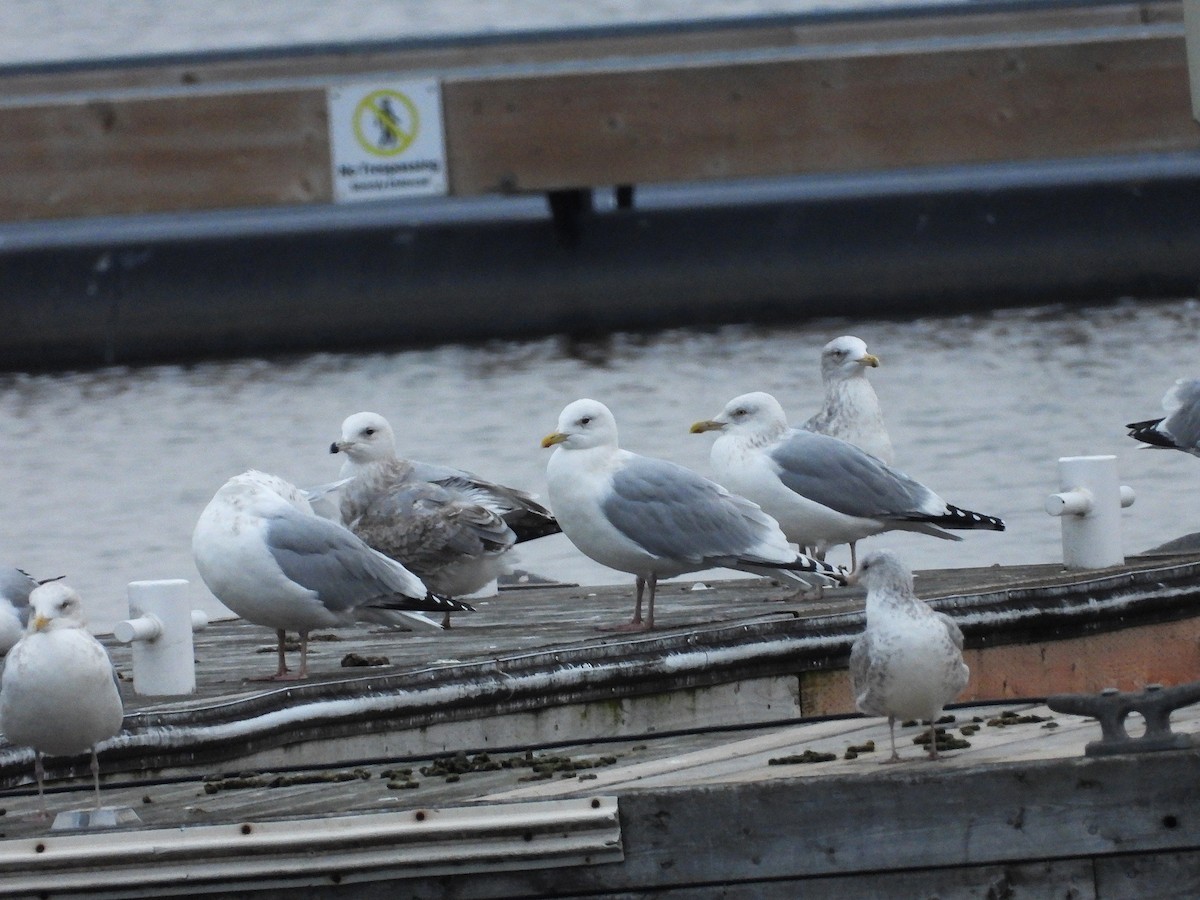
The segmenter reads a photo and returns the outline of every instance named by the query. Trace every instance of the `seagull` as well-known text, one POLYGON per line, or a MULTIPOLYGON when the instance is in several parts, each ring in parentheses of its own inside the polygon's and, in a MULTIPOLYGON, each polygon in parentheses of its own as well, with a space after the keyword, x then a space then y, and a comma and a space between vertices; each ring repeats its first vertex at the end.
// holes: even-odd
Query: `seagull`
POLYGON ((1129 430, 1128 436, 1156 448, 1175 449, 1200 457, 1200 379, 1180 379, 1163 395, 1162 406, 1167 415, 1161 418, 1131 423, 1126 426, 1129 430))
POLYGON ((930 723, 929 758, 937 760, 936 723, 945 705, 959 695, 968 682, 969 670, 962 659, 963 633, 950 617, 935 611, 914 595, 911 571, 889 550, 870 552, 849 578, 850 583, 866 586, 866 631, 853 642, 850 660, 850 675, 857 709, 865 714, 887 716, 893 753, 887 762, 899 762, 894 730, 896 720, 923 719, 930 723))
POLYGON ((616 421, 604 403, 582 398, 564 407, 554 432, 542 439, 543 448, 555 447, 547 468, 550 501, 564 533, 581 552, 602 565, 635 575, 637 599, 632 622, 616 630, 639 631, 654 629, 654 606, 657 580, 707 568, 723 567, 765 575, 779 575, 807 585, 795 572, 811 573, 839 583, 842 575, 832 566, 794 552, 776 523, 753 503, 690 470, 665 460, 642 456, 619 448, 616 421), (642 620, 643 593, 649 587, 648 615, 642 620))
POLYGON ((57 581, 37 586, 29 596, 31 614, 27 632, 8 653, 0 696, 0 727, 9 743, 33 747, 35 754, 34 766, 42 814, 45 815, 43 755, 62 756, 90 750, 96 805, 100 809, 99 767, 96 744, 119 733, 124 715, 114 670, 104 647, 85 629, 79 594, 65 583, 57 581))
POLYGON ((314 514, 302 492, 283 478, 252 470, 227 480, 202 513, 193 533, 192 548, 196 567, 209 590, 236 614, 253 623, 276 629, 278 638, 278 670, 268 680, 307 678, 307 635, 315 628, 345 626, 359 621, 393 625, 406 620, 437 629, 436 623, 420 615, 419 611, 471 610, 470 605, 431 594, 421 580, 405 567, 370 548, 344 526, 314 514), (298 673, 289 674, 283 651, 287 629, 300 632, 301 658, 298 673))
POLYGON ((511 568, 514 544, 556 533, 561 530, 549 510, 524 491, 491 482, 464 471, 397 457, 394 431, 382 415, 362 411, 347 418, 342 425, 342 438, 330 445, 330 452, 348 457, 341 474, 348 480, 340 488, 340 514, 343 522, 368 545, 407 566, 435 592, 451 597, 472 594, 511 568))
POLYGON ((22 570, 14 567, 0 567, 0 654, 6 654, 20 639, 26 630, 29 614, 29 595, 38 586, 38 582, 22 570))
POLYGON ((849 542, 853 567, 856 563, 855 541, 889 530, 914 531, 949 540, 962 540, 944 529, 987 529, 1001 531, 1006 527, 1001 519, 952 506, 925 486, 844 440, 789 427, 782 407, 771 394, 756 392, 734 397, 717 417, 692 424, 691 433, 720 431, 709 456, 719 482, 755 502, 777 520, 790 541, 823 554, 830 547, 849 542))
POLYGON ((821 372, 824 389, 824 404, 821 410, 806 421, 802 427, 806 430, 839 438, 855 445, 888 465, 894 463, 894 452, 877 396, 866 376, 867 367, 879 367, 879 359, 868 352, 865 342, 854 336, 847 335, 836 338, 825 345, 821 355, 821 372))

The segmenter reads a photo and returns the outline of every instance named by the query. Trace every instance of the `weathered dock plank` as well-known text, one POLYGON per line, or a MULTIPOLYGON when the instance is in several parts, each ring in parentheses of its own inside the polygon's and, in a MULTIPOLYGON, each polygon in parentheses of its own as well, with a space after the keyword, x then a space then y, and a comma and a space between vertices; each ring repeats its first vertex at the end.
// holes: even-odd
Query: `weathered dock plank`
MULTIPOLYGON (((759 46, 675 51, 671 36, 637 54, 434 70, 441 81, 450 192, 455 195, 553 191, 668 181, 686 181, 1186 151, 1200 147, 1200 136, 1191 117, 1183 26, 1178 5, 1129 6, 1098 20, 1091 11, 1057 11, 1057 18, 993 17, 958 27, 957 34, 914 39, 912 29, 889 41, 850 40, 854 25, 808 37, 762 38, 759 46), (1068 14, 1079 16, 1078 27, 1065 27, 1068 14)), ((300 57, 289 77, 199 84, 187 83, 130 89, 94 87, 61 94, 11 94, 0 105, 0 165, 10 177, 0 200, 0 221, 332 202, 326 89, 337 82, 328 58, 300 57)))

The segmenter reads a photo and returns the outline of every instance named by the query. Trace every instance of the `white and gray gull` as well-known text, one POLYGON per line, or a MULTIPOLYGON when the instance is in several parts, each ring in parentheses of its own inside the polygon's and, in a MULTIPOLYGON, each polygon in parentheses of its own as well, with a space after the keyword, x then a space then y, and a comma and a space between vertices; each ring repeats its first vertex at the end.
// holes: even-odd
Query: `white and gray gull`
POLYGON ((96 803, 100 807, 99 766, 95 745, 119 733, 123 719, 123 708, 113 667, 103 646, 85 628, 80 595, 66 584, 58 581, 37 586, 29 596, 31 613, 27 633, 7 654, 0 696, 0 730, 11 744, 32 747, 35 753, 35 771, 41 808, 45 814, 43 755, 62 756, 90 751, 96 803))
POLYGON ((491 482, 463 470, 397 457, 394 431, 385 418, 373 412, 359 412, 343 421, 341 439, 330 446, 330 453, 341 453, 348 457, 341 474, 349 479, 340 488, 340 513, 343 523, 370 546, 403 564, 423 579, 432 591, 452 597, 471 594, 511 568, 514 544, 559 532, 560 528, 548 509, 524 491, 491 482))
POLYGON ((849 576, 850 583, 862 583, 867 589, 865 631, 852 644, 850 671, 856 709, 868 715, 887 716, 892 750, 889 762, 900 761, 895 742, 895 720, 923 719, 930 723, 928 751, 931 759, 937 759, 936 723, 946 704, 959 695, 968 682, 969 670, 962 657, 963 635, 957 625, 946 615, 935 611, 914 594, 911 572, 890 550, 868 553, 857 570, 849 576))
POLYGON ((858 337, 846 335, 834 339, 824 346, 821 356, 821 373, 824 390, 823 408, 804 423, 803 429, 842 439, 857 446, 889 466, 894 462, 893 446, 885 424, 877 395, 866 375, 867 369, 880 366, 879 358, 868 352, 866 344, 858 337))
POLYGON ((38 582, 22 570, 14 567, 0 567, 0 654, 5 654, 18 642, 25 632, 29 616, 29 595, 38 586, 38 582))
POLYGON ((1200 379, 1179 379, 1164 395, 1162 405, 1167 416, 1128 424, 1128 436, 1155 448, 1179 450, 1200 457, 1200 379))
POLYGON ((792 550, 776 522, 753 503, 686 468, 664 460, 642 456, 620 448, 616 423, 611 411, 601 402, 582 398, 563 408, 555 431, 544 438, 541 446, 555 449, 546 467, 550 502, 564 533, 582 553, 603 565, 636 576, 637 601, 632 621, 619 630, 648 630, 654 628, 654 605, 657 580, 709 568, 730 568, 762 575, 782 576, 807 587, 802 573, 821 582, 842 582, 838 569, 792 550), (643 593, 649 587, 647 618, 642 618, 643 593))
POLYGON ((853 560, 856 541, 889 530, 914 531, 949 540, 962 540, 945 529, 983 529, 1003 531, 1002 519, 953 506, 925 486, 853 445, 829 436, 789 427, 782 407, 771 394, 756 392, 734 397, 717 417, 692 424, 691 433, 720 431, 709 456, 717 478, 728 489, 751 499, 777 520, 791 542, 823 552, 834 545, 849 543, 853 560))
POLYGON ((302 492, 284 479, 253 470, 229 479, 216 493, 197 521, 192 543, 195 564, 208 589, 233 612, 252 623, 276 629, 278 638, 278 668, 272 679, 306 678, 308 633, 317 628, 347 626, 360 621, 387 625, 413 623, 436 629, 439 625, 419 612, 471 611, 470 605, 432 594, 417 576, 397 562, 372 549, 342 525, 314 514, 302 492), (290 675, 283 652, 287 630, 298 631, 301 641, 300 671, 290 675))

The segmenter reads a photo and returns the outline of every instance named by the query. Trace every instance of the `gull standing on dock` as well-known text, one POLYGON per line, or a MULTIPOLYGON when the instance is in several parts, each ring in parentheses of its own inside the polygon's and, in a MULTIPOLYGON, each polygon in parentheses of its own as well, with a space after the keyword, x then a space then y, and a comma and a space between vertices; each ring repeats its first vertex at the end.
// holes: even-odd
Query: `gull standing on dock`
POLYGON ((473 593, 512 568, 514 544, 557 533, 560 528, 548 509, 524 491, 491 482, 461 470, 397 457, 394 431, 385 418, 373 412, 359 412, 343 421, 341 439, 330 446, 330 452, 348 457, 341 474, 349 479, 340 489, 340 514, 343 522, 368 545, 407 566, 435 592, 453 597, 473 593))
POLYGON ((867 589, 865 632, 854 641, 851 652, 850 673, 856 707, 865 714, 887 716, 892 752, 888 762, 900 762, 894 735, 895 720, 924 719, 930 723, 928 751, 931 759, 937 759, 936 724, 946 704, 958 696, 968 682, 969 670, 962 658, 963 634, 950 617, 934 611, 914 594, 911 571, 891 552, 886 550, 869 553, 848 580, 852 584, 862 583, 867 589))
POLYGON ((1200 379, 1180 379, 1163 395, 1162 406, 1167 415, 1161 418, 1131 423, 1126 426, 1129 430, 1128 436, 1155 448, 1179 450, 1200 457, 1200 379))
POLYGON ((776 523, 753 503, 677 464, 619 449, 616 421, 607 406, 595 400, 581 399, 571 403, 561 412, 556 430, 541 441, 544 448, 555 447, 547 466, 550 501, 564 533, 579 550, 600 564, 635 575, 637 596, 633 620, 618 630, 653 630, 656 581, 689 572, 721 567, 762 575, 783 576, 808 587, 798 573, 813 573, 820 580, 842 581, 836 568, 794 552, 776 523), (645 588, 649 587, 648 614, 642 619, 642 601, 645 588))
POLYGON ((202 579, 218 600, 247 621, 276 629, 278 638, 278 669, 271 679, 306 678, 308 634, 316 628, 347 626, 359 621, 387 625, 411 622, 433 628, 440 627, 419 612, 471 611, 470 605, 431 594, 419 578, 402 565, 373 550, 342 525, 315 515, 301 491, 283 479, 253 470, 231 478, 218 491, 202 513, 193 534, 193 557, 202 579), (301 646, 300 670, 292 676, 287 669, 284 651, 286 630, 299 631, 301 646))
POLYGON ((62 756, 90 751, 96 803, 100 807, 99 767, 96 744, 119 733, 123 719, 123 709, 114 670, 103 646, 85 629, 80 596, 66 584, 57 581, 37 586, 30 594, 31 617, 26 635, 8 652, 0 695, 0 730, 11 744, 32 747, 35 753, 35 770, 41 810, 45 815, 43 755, 62 756))
POLYGON ((867 368, 879 367, 879 358, 868 352, 866 344, 859 338, 847 335, 836 338, 825 345, 821 355, 821 373, 824 390, 824 403, 822 409, 803 424, 805 430, 839 438, 857 446, 889 466, 894 462, 893 446, 886 428, 878 398, 866 375, 867 368))
POLYGON ((19 641, 25 632, 29 616, 29 598, 32 591, 38 587, 38 582, 22 570, 14 567, 0 567, 0 655, 5 654, 19 641))
POLYGON ((847 543, 851 546, 852 566, 856 558, 855 541, 890 530, 914 531, 949 540, 962 540, 944 529, 1005 529, 1001 519, 952 506, 928 488, 851 444, 829 436, 789 427, 782 407, 771 394, 756 392, 734 397, 717 417, 692 424, 691 433, 721 431, 709 454, 718 480, 727 488, 752 500, 777 520, 790 541, 823 554, 831 546, 847 543))

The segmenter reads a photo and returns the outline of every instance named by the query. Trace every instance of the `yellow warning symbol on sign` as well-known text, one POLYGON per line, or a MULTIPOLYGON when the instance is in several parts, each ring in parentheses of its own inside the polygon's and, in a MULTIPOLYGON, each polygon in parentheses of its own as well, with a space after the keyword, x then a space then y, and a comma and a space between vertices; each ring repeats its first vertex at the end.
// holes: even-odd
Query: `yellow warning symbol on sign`
POLYGON ((420 118, 416 105, 402 92, 389 89, 374 90, 360 100, 353 113, 353 129, 356 140, 362 149, 375 156, 390 157, 402 153, 412 145, 419 132, 420 118))

